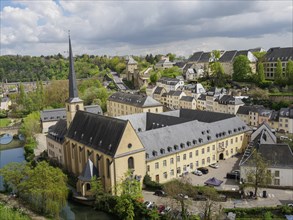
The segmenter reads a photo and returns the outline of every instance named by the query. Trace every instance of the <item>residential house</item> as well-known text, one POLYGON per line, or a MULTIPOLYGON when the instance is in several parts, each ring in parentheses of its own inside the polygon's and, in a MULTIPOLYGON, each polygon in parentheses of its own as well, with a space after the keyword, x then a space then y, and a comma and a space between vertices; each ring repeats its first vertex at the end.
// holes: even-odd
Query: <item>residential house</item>
POLYGON ((163 57, 160 61, 155 64, 155 68, 158 69, 167 69, 173 67, 174 63, 169 61, 169 58, 167 57, 163 57))
POLYGON ((260 105, 248 106, 244 106, 246 105, 239 107, 237 112, 236 115, 243 121, 247 124, 250 125, 254 126, 258 126, 258 120, 259 122, 258 115, 258 109, 264 109, 264 107, 260 105))
POLYGON ((249 182, 248 173, 251 172, 251 169, 255 169, 255 165, 253 161, 253 155, 255 151, 261 155, 265 161, 268 161, 268 169, 272 176, 271 185, 278 186, 284 186, 288 187, 293 185, 293 155, 291 150, 288 144, 277 143, 276 137, 265 121, 258 128, 251 136, 251 141, 242 158, 240 162, 240 174, 242 182, 249 182))
POLYGON ((224 88, 211 87, 209 91, 207 91, 206 96, 206 110, 209 111, 214 111, 214 101, 221 95, 227 94, 226 93, 226 89, 224 88))
POLYGON ((158 113, 163 112, 163 105, 159 102, 153 99, 152 97, 144 95, 129 94, 129 93, 116 92, 109 97, 107 101, 107 105, 108 115, 114 117, 122 115, 132 114, 136 113, 147 112, 151 112, 158 113))
POLYGON ((195 110, 196 108, 196 101, 194 97, 190 96, 182 96, 179 101, 179 104, 180 108, 188 109, 192 109, 195 110))
POLYGON ((161 87, 157 86, 153 93, 153 98, 158 101, 161 102, 161 98, 164 93, 167 93, 166 89, 163 87, 161 87))
POLYGON ((186 94, 184 92, 180 91, 168 91, 170 92, 166 93, 166 106, 171 109, 179 109, 180 107, 180 101, 181 97, 186 96, 186 94))
POLYGON ((282 64, 282 69, 283 75, 285 75, 286 69, 287 64, 289 60, 293 60, 293 47, 289 47, 285 48, 276 47, 274 48, 270 48, 265 55, 263 61, 264 68, 264 72, 266 79, 274 79, 275 77, 275 72, 277 64, 277 61, 280 60, 282 64))
POLYGON ((281 108, 279 112, 279 125, 278 130, 281 132, 289 133, 293 133, 293 107, 289 107, 287 108, 281 108))
POLYGON ((178 88, 183 86, 184 85, 184 81, 176 78, 174 78, 163 77, 157 81, 156 84, 156 85, 160 87, 164 87, 166 90, 168 92, 172 90, 177 90, 178 88))
POLYGON ((203 87, 201 83, 191 83, 193 84, 188 84, 183 86, 183 90, 182 90, 185 94, 189 96, 193 96, 196 100, 201 94, 206 93, 206 91, 204 87, 203 87))
POLYGON ((243 106, 244 104, 240 98, 236 98, 231 95, 221 95, 216 98, 214 102, 213 109, 214 112, 218 112, 232 114, 236 115, 237 112, 240 106, 243 106))
POLYGON ((4 98, 0 98, 0 110, 9 110, 9 106, 10 107, 12 103, 10 99, 7 97, 2 97, 4 98))
POLYGON ((196 101, 196 105, 198 110, 206 110, 206 94, 202 94, 200 95, 199 95, 196 101))

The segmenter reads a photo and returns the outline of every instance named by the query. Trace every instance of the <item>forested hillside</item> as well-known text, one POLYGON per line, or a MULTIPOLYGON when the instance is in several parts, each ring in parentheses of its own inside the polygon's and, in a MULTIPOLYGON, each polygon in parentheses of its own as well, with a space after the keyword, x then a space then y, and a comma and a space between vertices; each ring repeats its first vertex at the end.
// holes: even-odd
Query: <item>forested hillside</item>
MULTIPOLYGON (((66 79, 68 75, 68 59, 64 57, 60 54, 53 56, 46 56, 34 57, 28 56, 10 55, 0 56, 0 81, 17 82, 34 81, 41 80, 43 81, 55 79, 58 80, 62 79, 66 79)), ((78 78, 86 78, 91 77, 95 75, 104 75, 106 72, 111 70, 120 73, 122 73, 126 66, 124 58, 118 57, 114 57, 110 58, 106 56, 83 55, 75 57, 75 70, 78 78)))

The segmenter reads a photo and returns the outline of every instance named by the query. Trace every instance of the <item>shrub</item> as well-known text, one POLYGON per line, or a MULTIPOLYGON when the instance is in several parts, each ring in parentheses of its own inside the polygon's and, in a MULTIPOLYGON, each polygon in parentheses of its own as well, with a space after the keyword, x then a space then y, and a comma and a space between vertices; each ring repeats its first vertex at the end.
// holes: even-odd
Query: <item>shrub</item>
POLYGON ((152 190, 156 190, 160 189, 158 190, 162 189, 162 185, 161 184, 151 180, 151 177, 147 174, 144 176, 143 183, 145 186, 145 188, 152 190))

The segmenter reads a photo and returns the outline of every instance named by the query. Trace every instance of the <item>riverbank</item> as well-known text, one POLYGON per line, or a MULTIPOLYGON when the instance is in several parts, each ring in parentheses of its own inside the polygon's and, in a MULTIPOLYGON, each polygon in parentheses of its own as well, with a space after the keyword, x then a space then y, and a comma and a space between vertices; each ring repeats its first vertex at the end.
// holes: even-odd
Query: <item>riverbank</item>
POLYGON ((39 215, 31 210, 27 206, 27 205, 18 198, 15 198, 12 196, 1 193, 0 194, 0 201, 6 205, 4 206, 6 206, 13 209, 20 210, 21 210, 21 212, 28 216, 33 220, 45 220, 48 219, 43 216, 39 215))
POLYGON ((0 144, 0 150, 5 150, 10 149, 17 148, 21 146, 23 146, 24 142, 21 142, 23 141, 13 139, 12 142, 11 142, 8 144, 0 144))

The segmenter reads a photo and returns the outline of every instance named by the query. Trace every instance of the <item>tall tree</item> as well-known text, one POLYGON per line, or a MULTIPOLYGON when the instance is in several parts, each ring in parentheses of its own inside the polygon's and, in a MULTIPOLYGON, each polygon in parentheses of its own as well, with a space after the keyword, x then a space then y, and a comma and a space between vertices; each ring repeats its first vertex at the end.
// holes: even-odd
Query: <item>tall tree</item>
POLYGON ((233 80, 238 81, 242 81, 246 79, 247 79, 248 75, 251 74, 251 67, 249 66, 250 62, 247 57, 248 56, 242 55, 235 57, 233 64, 233 80))
POLYGON ((288 85, 293 85, 293 61, 291 60, 289 60, 286 67, 286 73, 287 81, 288 85))
POLYGON ((282 84, 283 82, 283 77, 282 64, 279 58, 277 61, 277 63, 275 71, 275 76, 274 78, 276 83, 278 84, 282 84))
POLYGON ((259 62, 258 67, 258 77, 257 78, 259 83, 261 83, 265 81, 265 79, 264 68, 263 63, 259 62))
POLYGON ((249 162, 249 166, 246 170, 246 174, 248 181, 254 188, 254 195, 257 196, 257 193, 260 186, 265 186, 271 183, 272 179, 272 176, 268 169, 269 163, 269 162, 264 159, 260 153, 256 150, 253 153, 252 158, 249 162))

